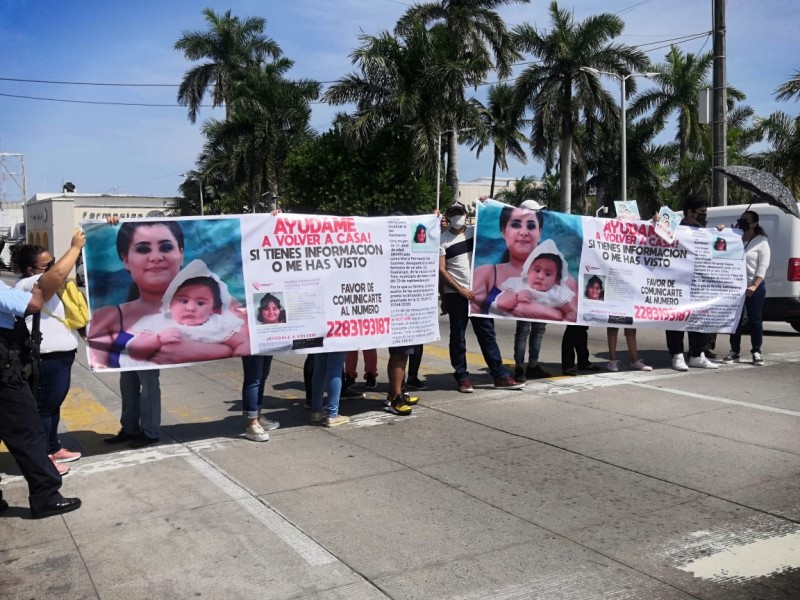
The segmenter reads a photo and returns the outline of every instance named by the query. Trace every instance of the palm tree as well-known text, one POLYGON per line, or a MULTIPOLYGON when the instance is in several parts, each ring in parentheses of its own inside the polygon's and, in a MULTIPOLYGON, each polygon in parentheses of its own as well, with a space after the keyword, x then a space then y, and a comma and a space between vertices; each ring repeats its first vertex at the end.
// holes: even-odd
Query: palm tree
MULTIPOLYGON (((496 11, 498 7, 514 3, 527 3, 531 0, 442 0, 414 5, 399 20, 395 29, 395 34, 404 35, 419 24, 437 31, 445 38, 444 52, 439 54, 433 71, 445 76, 440 79, 442 93, 438 99, 439 103, 457 107, 456 113, 463 113, 466 109, 465 86, 476 87, 483 82, 490 70, 495 69, 501 79, 509 77, 513 63, 519 56, 503 20, 496 11)), ((447 155, 448 159, 446 180, 458 198, 458 169, 457 164, 458 130, 468 124, 455 118, 449 118, 439 123, 439 133, 447 131, 447 155)))
POLYGON ((496 173, 498 166, 504 171, 508 170, 508 154, 524 164, 528 161, 522 145, 526 138, 520 130, 530 124, 526 118, 524 106, 516 94, 513 86, 505 84, 497 84, 489 88, 487 107, 480 103, 476 98, 471 101, 478 111, 484 127, 472 138, 476 140, 472 147, 478 158, 483 149, 491 142, 493 146, 493 153, 492 176, 489 196, 494 198, 494 192, 496 173))
POLYGON ((752 159, 754 165, 770 172, 780 179, 792 192, 796 197, 800 197, 800 116, 792 117, 785 113, 779 111, 774 113, 765 119, 757 120, 757 127, 759 131, 771 145, 769 149, 754 155, 752 159))
MULTIPOLYGON (((549 7, 552 26, 549 32, 542 32, 527 24, 516 27, 513 33, 518 49, 533 56, 537 60, 523 71, 517 81, 517 88, 534 112, 534 125, 531 143, 533 154, 545 160, 546 166, 555 154, 554 139, 560 139, 559 155, 561 211, 571 212, 572 174, 572 160, 574 136, 582 113, 595 118, 613 122, 618 121, 618 107, 610 94, 602 88, 596 76, 581 69, 588 67, 624 76, 630 72, 644 70, 648 62, 644 53, 632 47, 611 42, 624 30, 624 23, 618 16, 606 13, 592 16, 577 24, 572 11, 562 10, 554 0, 549 7)), ((631 80, 631 88, 635 88, 635 82, 631 80)))
POLYGON ((435 72, 433 67, 439 62, 438 57, 444 50, 444 40, 440 31, 427 30, 419 21, 413 25, 409 25, 403 34, 395 36, 385 31, 375 36, 361 35, 361 46, 350 55, 356 71, 340 79, 325 92, 323 100, 334 105, 355 103, 357 109, 349 118, 341 120, 353 146, 358 147, 368 143, 387 127, 405 130, 405 134, 414 138, 417 162, 421 172, 431 176, 437 168, 437 140, 442 122, 462 118, 462 107, 442 102, 443 82, 453 78, 451 70, 442 69, 435 72))
POLYGON ((292 146, 313 136, 309 126, 311 112, 310 103, 319 96, 320 84, 309 80, 293 81, 285 79, 285 74, 293 65, 293 61, 283 57, 264 64, 242 76, 233 87, 230 116, 226 121, 210 120, 204 126, 203 131, 207 138, 206 154, 209 158, 207 169, 209 173, 224 171, 232 187, 242 187, 252 212, 256 212, 262 196, 278 194, 283 163, 292 146))
POLYGON ((226 118, 230 118, 230 105, 234 81, 242 72, 257 66, 268 57, 277 58, 282 53, 276 42, 262 34, 267 21, 260 17, 253 17, 242 20, 231 15, 230 9, 220 16, 209 7, 202 11, 209 26, 207 31, 183 32, 180 39, 176 42, 174 48, 183 52, 185 57, 190 61, 208 60, 189 69, 185 74, 178 91, 178 104, 189 107, 188 118, 194 124, 204 96, 211 85, 212 106, 226 105, 226 118))
POLYGON ((677 128, 675 140, 678 145, 678 159, 683 160, 689 152, 698 150, 702 147, 703 137, 703 128, 699 121, 697 106, 699 92, 708 87, 708 74, 713 61, 713 56, 710 52, 698 56, 691 53, 685 53, 676 46, 672 46, 666 57, 666 62, 650 68, 659 74, 652 78, 658 85, 644 92, 635 98, 630 107, 630 113, 633 118, 650 112, 648 118, 662 129, 671 115, 677 113, 677 128))
POLYGON ((796 99, 800 99, 800 70, 796 70, 794 75, 786 82, 780 86, 776 91, 776 100, 783 101, 796 97, 796 99))

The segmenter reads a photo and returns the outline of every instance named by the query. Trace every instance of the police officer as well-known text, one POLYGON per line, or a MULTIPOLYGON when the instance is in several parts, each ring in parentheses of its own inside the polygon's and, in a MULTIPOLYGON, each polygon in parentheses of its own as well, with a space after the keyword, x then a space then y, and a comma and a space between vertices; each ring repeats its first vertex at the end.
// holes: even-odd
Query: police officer
MULTIPOLYGON (((37 412, 35 402, 26 379, 25 363, 29 361, 28 344, 29 337, 24 320, 25 315, 40 311, 43 303, 42 291, 36 286, 32 293, 9 288, 4 282, 0 282, 0 439, 11 452, 28 484, 29 492, 29 504, 33 518, 43 518, 76 510, 82 505, 79 498, 64 498, 59 492, 62 481, 55 466, 47 455, 46 437, 37 412)), ((0 512, 8 507, 0 493, 0 512)))

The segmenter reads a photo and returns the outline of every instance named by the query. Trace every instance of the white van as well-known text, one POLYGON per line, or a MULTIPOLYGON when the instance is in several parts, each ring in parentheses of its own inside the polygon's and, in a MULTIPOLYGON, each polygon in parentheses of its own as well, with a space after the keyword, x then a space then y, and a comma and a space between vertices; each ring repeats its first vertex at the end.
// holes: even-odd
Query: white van
MULTIPOLYGON (((800 332, 800 220, 769 204, 753 204, 748 208, 759 214, 759 223, 766 233, 769 241, 771 257, 770 265, 765 278, 767 293, 763 314, 763 321, 775 321, 788 322, 796 331, 800 332)), ((710 207, 708 211, 708 228, 721 223, 727 227, 734 227, 737 220, 748 207, 746 204, 720 207, 710 207)))

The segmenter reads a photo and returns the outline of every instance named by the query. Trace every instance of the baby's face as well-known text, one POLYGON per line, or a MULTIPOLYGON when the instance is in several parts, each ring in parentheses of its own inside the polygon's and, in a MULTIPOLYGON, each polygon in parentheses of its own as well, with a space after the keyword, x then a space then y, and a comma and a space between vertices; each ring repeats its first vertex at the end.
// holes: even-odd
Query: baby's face
POLYGON ((206 285, 195 284, 182 287, 175 294, 170 304, 170 311, 174 320, 181 325, 196 326, 204 324, 214 312, 214 299, 212 291, 206 285))
POLYGON ((528 272, 528 283, 531 288, 538 291, 548 291, 553 285, 557 283, 557 266, 554 261, 544 258, 534 260, 528 272))

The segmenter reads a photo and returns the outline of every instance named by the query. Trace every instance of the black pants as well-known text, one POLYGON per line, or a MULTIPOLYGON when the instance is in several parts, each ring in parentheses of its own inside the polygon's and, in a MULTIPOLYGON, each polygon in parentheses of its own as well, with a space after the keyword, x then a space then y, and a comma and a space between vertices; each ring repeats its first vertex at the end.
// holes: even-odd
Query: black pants
MULTIPOLYGON (((704 351, 708 344, 708 335, 704 333, 694 332, 688 332, 689 351, 691 357, 698 357, 704 351)), ((684 339, 684 331, 673 331, 669 330, 665 332, 668 349, 671 356, 683 353, 684 349, 683 341, 684 339)))
POLYGON ((32 510, 40 510, 63 499, 58 490, 61 486, 61 477, 47 454, 47 439, 41 423, 31 391, 20 370, 13 367, 0 373, 0 438, 10 451, 28 484, 29 492, 29 503, 32 510))
POLYGON ((562 339, 561 358, 561 362, 562 370, 570 369, 575 367, 575 356, 577 353, 577 363, 579 367, 585 366, 590 364, 588 346, 588 326, 567 325, 562 339))

